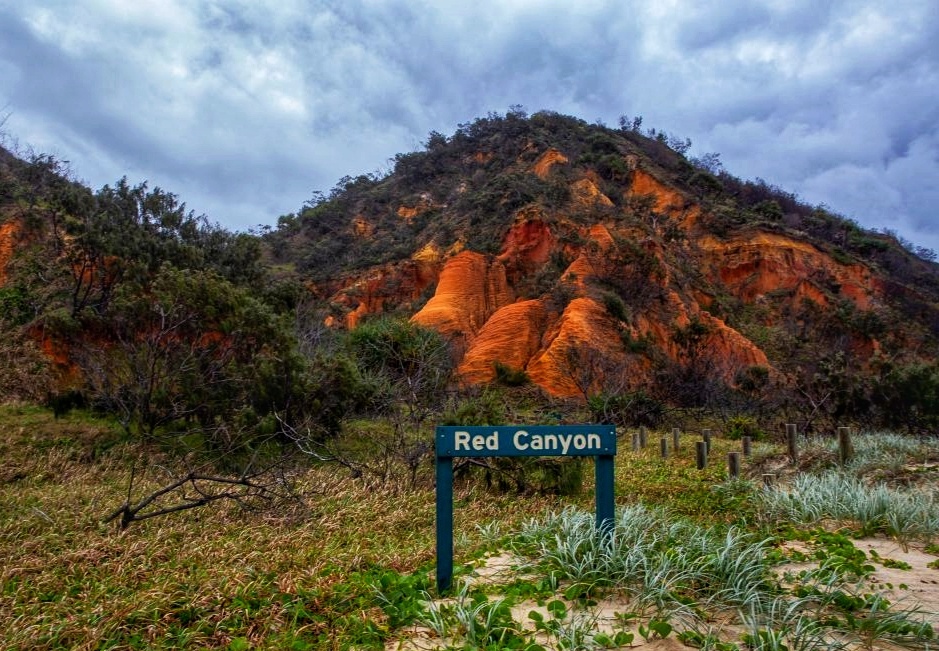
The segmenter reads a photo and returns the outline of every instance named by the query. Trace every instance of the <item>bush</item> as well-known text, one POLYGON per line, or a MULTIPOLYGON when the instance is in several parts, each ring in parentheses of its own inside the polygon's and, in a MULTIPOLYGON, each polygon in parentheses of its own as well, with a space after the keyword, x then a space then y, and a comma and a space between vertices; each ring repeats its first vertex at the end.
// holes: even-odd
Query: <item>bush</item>
POLYGON ((584 459, 579 457, 496 457, 482 460, 482 474, 487 488, 494 488, 503 492, 514 491, 518 493, 530 493, 569 496, 578 494, 582 490, 584 479, 584 459))
POLYGON ((748 416, 734 416, 728 420, 726 436, 730 439, 739 440, 746 435, 755 441, 761 440, 765 437, 765 433, 758 425, 755 418, 748 416))
POLYGON ((881 414, 881 422, 890 427, 903 428, 911 432, 934 432, 939 425, 939 363, 910 363, 892 368, 875 381, 873 399, 881 414))
POLYGON ((386 317, 367 321, 348 334, 348 347, 363 370, 380 375, 395 385, 408 388, 408 400, 433 400, 445 387, 450 375, 452 363, 448 344, 438 332, 409 322, 405 320, 386 317))
POLYGON ((619 321, 629 322, 629 315, 626 306, 620 296, 612 292, 604 291, 601 296, 603 304, 608 314, 619 321))
POLYGON ((530 379, 528 375, 524 369, 517 369, 495 360, 494 367, 496 375, 495 378, 497 382, 506 386, 513 387, 522 386, 529 383, 530 379))
POLYGON ((601 393, 592 395, 588 400, 588 406, 594 419, 601 422, 624 426, 641 426, 656 427, 661 423, 665 413, 665 404, 640 390, 626 393, 601 393))
POLYGON ((469 426, 492 425, 500 425, 506 422, 506 406, 500 391, 486 388, 481 394, 462 400, 453 408, 444 413, 440 420, 440 425, 460 425, 469 426))

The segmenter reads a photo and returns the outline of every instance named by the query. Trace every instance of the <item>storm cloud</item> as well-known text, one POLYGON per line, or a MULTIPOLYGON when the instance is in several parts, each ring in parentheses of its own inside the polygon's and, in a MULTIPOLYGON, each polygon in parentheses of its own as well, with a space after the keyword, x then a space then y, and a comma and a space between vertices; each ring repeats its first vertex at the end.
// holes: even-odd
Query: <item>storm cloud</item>
POLYGON ((620 115, 644 115, 644 124, 693 140, 692 155, 718 151, 727 170, 746 179, 758 177, 874 228, 890 228, 917 244, 939 250, 939 101, 939 13, 933 0, 890 3, 861 0, 723 1, 662 0, 658 2, 519 0, 515 2, 335 1, 84 0, 80 2, 0 0, 0 112, 8 137, 70 161, 76 175, 95 188, 126 175, 177 193, 193 209, 235 230, 275 222, 278 216, 295 211, 316 189, 329 189, 340 177, 386 169, 395 153, 416 149, 432 130, 451 134, 458 124, 520 103, 531 112, 546 109, 615 125, 620 115))

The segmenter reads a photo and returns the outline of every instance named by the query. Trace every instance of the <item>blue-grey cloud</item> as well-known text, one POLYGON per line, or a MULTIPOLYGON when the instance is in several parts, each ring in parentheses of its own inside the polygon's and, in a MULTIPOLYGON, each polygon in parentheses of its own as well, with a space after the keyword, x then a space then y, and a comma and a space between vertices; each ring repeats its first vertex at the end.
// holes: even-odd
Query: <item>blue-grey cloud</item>
POLYGON ((915 242, 939 249, 939 230, 934 212, 939 176, 939 106, 933 98, 939 83, 939 20, 933 0, 912 0, 887 6, 876 0, 824 0, 695 2, 682 0, 652 3, 614 0, 443 3, 426 0, 281 0, 276 2, 190 0, 90 0, 86 2, 0 0, 0 105, 12 113, 5 128, 27 143, 69 159, 80 178, 99 186, 126 174, 176 192, 193 208, 235 229, 275 221, 278 215, 295 210, 316 189, 329 188, 340 176, 379 170, 395 153, 417 148, 431 130, 451 133, 458 123, 516 104, 615 123, 620 114, 645 115, 645 123, 694 140, 694 152, 718 151, 729 171, 747 178, 760 177, 876 228, 891 228, 915 242))

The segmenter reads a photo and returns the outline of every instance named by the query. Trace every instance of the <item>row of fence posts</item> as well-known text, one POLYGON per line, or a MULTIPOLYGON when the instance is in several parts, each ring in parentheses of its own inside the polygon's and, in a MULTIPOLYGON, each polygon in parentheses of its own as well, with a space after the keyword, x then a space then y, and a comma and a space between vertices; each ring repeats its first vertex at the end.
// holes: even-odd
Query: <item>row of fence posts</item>
MULTIPOLYGON (((851 436, 851 427, 838 427, 839 460, 842 465, 848 462, 855 455, 851 436)), ((702 429, 702 439, 696 442, 696 463, 698 471, 706 468, 711 445, 712 429, 702 429)), ((798 434, 796 424, 785 424, 787 451, 791 465, 797 465, 799 460, 798 434)), ((729 452, 727 459, 729 476, 733 479, 739 478, 741 452, 729 452)), ((632 434, 632 449, 637 452, 648 445, 648 432, 644 426, 632 434)), ((741 436, 742 455, 746 457, 752 454, 752 440, 750 436, 741 436)), ((673 428, 672 435, 671 450, 678 452, 681 434, 680 428, 673 428)), ((667 437, 660 437, 660 454, 663 459, 668 459, 670 451, 667 437)), ((775 481, 775 474, 767 473, 763 475, 763 485, 770 486, 775 481)))

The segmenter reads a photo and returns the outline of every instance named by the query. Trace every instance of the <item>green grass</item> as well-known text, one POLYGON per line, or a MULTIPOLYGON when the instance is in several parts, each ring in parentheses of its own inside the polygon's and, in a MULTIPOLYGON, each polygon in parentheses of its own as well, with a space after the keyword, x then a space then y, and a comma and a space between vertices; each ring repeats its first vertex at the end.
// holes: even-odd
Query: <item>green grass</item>
MULTIPOLYGON (((622 445, 616 462, 617 528, 614 536, 598 537, 593 528, 593 473, 586 469, 583 493, 565 498, 484 491, 481 482, 458 485, 455 497, 457 582, 468 570, 465 565, 485 552, 509 548, 530 556, 535 579, 515 579, 496 591, 476 588, 459 593, 453 607, 429 607, 435 558, 433 489, 367 486, 346 471, 323 465, 298 469, 294 477, 300 497, 268 511, 246 511, 229 502, 133 524, 124 531, 100 520, 124 499, 130 464, 145 468, 138 491, 157 486, 163 459, 158 451, 128 442, 118 427, 89 414, 74 413, 56 421, 46 409, 2 405, 0 417, 0 649, 286 649, 381 648, 412 621, 429 621, 462 649, 488 642, 492 648, 525 648, 548 640, 574 648, 609 646, 635 635, 668 636, 665 625, 719 651, 743 641, 722 639, 712 627, 711 615, 745 611, 752 640, 766 647, 784 641, 791 648, 817 649, 811 622, 797 617, 798 608, 831 610, 831 620, 860 640, 895 635, 908 642, 926 638, 914 614, 874 604, 849 616, 807 588, 805 594, 780 593, 767 571, 780 556, 764 531, 768 512, 788 523, 801 521, 788 511, 774 512, 754 498, 768 493, 745 480, 727 482, 726 453, 740 444, 715 438, 708 469, 696 470, 691 437, 684 438, 682 449, 662 460, 657 445, 636 453, 622 445), (621 618, 644 628, 598 633, 589 610, 590 600, 605 593, 627 596, 633 605, 621 618), (527 599, 562 604, 541 620, 513 621, 507 607, 527 599)), ((835 561, 837 581, 845 580, 851 556, 840 542, 818 542, 835 561)), ((820 574, 799 585, 817 585, 820 574)), ((841 602, 857 605, 856 595, 841 602)))
MULTIPOLYGON (((887 481, 903 482, 930 471, 930 464, 939 463, 939 439, 919 437, 879 431, 865 431, 852 435, 854 455, 842 470, 859 477, 875 478, 887 481)), ((809 437, 801 446, 802 453, 806 458, 806 465, 815 471, 838 466, 838 440, 834 437, 809 437)))

